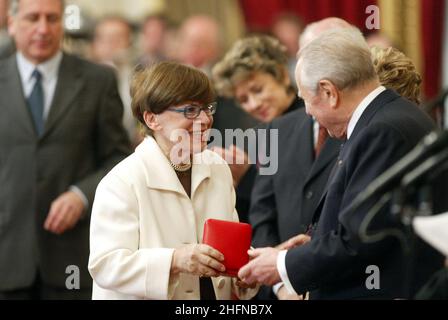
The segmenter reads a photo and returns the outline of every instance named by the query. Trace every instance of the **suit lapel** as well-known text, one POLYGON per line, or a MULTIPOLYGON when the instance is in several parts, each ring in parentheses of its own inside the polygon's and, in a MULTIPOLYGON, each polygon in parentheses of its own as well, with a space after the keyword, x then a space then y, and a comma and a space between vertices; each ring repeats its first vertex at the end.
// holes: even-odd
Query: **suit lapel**
POLYGON ((331 173, 328 181, 324 191, 317 207, 315 216, 312 218, 315 222, 319 219, 321 211, 323 208, 328 191, 329 186, 331 185, 331 181, 333 180, 344 163, 344 159, 345 159, 351 143, 359 133, 362 130, 368 125, 372 118, 376 113, 382 106, 399 97, 394 91, 390 90, 386 90, 376 97, 366 109, 357 123, 353 132, 349 140, 346 141, 341 147, 337 161, 331 173))
POLYGON ((61 120, 67 112, 66 112, 80 92, 84 85, 83 79, 79 69, 73 64, 73 58, 64 54, 58 73, 58 79, 53 100, 51 106, 50 113, 45 125, 45 130, 42 138, 44 138, 61 120))
POLYGON ((315 223, 319 220, 321 213, 322 210, 325 203, 328 192, 329 187, 331 184, 331 182, 336 175, 339 170, 341 165, 342 165, 342 162, 339 158, 336 163, 334 165, 331 172, 328 180, 325 186, 324 192, 323 192, 321 197, 315 210, 313 216, 312 220, 314 224, 315 223))
MULTIPOLYGON (((308 172, 312 167, 314 159, 314 155, 313 130, 313 122, 312 118, 307 116, 300 129, 297 130, 299 136, 302 138, 301 145, 303 145, 303 150, 295 150, 294 153, 297 157, 297 162, 299 167, 302 168, 304 172, 308 172)), ((295 139, 295 135, 291 137, 295 139)))
POLYGON ((352 140, 353 141, 360 131, 364 129, 370 122, 372 118, 381 107, 393 100, 398 98, 400 96, 392 90, 387 89, 375 98, 365 110, 357 123, 351 136, 347 143, 348 146, 352 140))
POLYGON ((326 142, 319 157, 315 161, 308 176, 305 186, 315 177, 323 170, 337 157, 340 150, 341 142, 340 140, 334 139, 329 138, 326 142))
POLYGON ((12 55, 8 60, 6 64, 6 69, 0 80, 1 92, 5 93, 0 96, 2 102, 1 105, 4 105, 8 109, 12 119, 16 119, 14 122, 21 126, 29 135, 36 135, 32 118, 24 96, 22 85, 17 65, 16 55, 12 55))

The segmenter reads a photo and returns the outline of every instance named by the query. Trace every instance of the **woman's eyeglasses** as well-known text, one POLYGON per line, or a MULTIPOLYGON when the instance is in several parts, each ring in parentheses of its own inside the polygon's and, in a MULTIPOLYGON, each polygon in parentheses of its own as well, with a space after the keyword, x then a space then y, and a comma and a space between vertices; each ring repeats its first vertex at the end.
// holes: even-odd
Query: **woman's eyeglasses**
POLYGON ((187 105, 183 108, 168 108, 167 110, 174 112, 181 113, 183 113, 185 118, 193 120, 194 119, 198 118, 202 110, 203 111, 205 112, 207 116, 210 116, 215 114, 217 109, 217 103, 215 102, 204 106, 196 105, 187 105))

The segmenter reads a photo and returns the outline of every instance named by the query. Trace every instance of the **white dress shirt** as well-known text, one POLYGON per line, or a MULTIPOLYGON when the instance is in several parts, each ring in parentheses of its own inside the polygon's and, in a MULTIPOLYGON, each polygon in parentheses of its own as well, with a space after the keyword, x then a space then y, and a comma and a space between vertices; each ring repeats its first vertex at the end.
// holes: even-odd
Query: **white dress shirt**
POLYGON ((43 118, 45 122, 48 117, 55 92, 58 76, 59 67, 62 60, 63 54, 59 51, 54 57, 41 64, 35 65, 24 57, 22 53, 18 52, 17 55, 17 63, 20 76, 22 83, 23 92, 26 99, 30 96, 34 87, 36 80, 32 75, 36 68, 42 75, 42 86, 44 94, 44 111, 43 118))
MULTIPOLYGON (((364 98, 361 102, 357 107, 352 115, 347 128, 347 140, 350 138, 356 126, 362 115, 367 108, 377 96, 387 89, 383 85, 374 90, 364 98)), ((290 294, 297 294, 294 289, 289 279, 286 267, 286 258, 287 250, 283 250, 278 254, 277 261, 277 269, 280 275, 282 281, 285 286, 290 294)), ((279 290, 277 288, 279 285, 275 289, 279 290)))
POLYGON ((387 89, 383 86, 380 86, 374 90, 369 94, 365 97, 355 110, 349 122, 347 129, 347 140, 349 140, 356 126, 362 115, 366 109, 372 102, 372 101, 384 91, 387 89))
MULTIPOLYGON (((45 122, 48 118, 55 93, 58 77, 59 70, 63 55, 60 50, 55 56, 41 64, 36 65, 31 62, 20 52, 16 53, 17 64, 19 73, 21 80, 24 97, 28 99, 33 90, 36 80, 32 75, 36 68, 41 73, 42 77, 41 83, 44 94, 44 111, 43 118, 45 122)), ((76 186, 71 186, 69 190, 76 193, 83 201, 85 208, 87 208, 89 204, 88 200, 84 193, 76 186)))

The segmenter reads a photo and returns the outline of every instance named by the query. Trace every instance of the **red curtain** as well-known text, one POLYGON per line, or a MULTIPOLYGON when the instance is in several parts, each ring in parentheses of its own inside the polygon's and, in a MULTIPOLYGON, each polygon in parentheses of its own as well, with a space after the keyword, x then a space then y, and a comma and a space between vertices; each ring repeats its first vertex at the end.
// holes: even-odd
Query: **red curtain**
MULTIPOLYGON (((343 0, 338 1, 334 0, 240 0, 241 4, 249 31, 267 31, 272 23, 276 15, 282 12, 294 12, 303 18, 306 23, 313 22, 331 16, 340 17, 355 25, 365 32, 367 31, 365 24, 368 14, 365 13, 368 6, 377 4, 376 0, 343 0)), ((444 22, 444 12, 445 0, 421 0, 422 27, 415 32, 422 32, 423 45, 424 75, 424 91, 427 98, 429 99, 437 95, 441 87, 442 54, 444 22)))
POLYGON ((306 23, 313 22, 328 17, 333 16, 340 17, 357 26, 365 32, 365 22, 368 16, 365 12, 368 6, 377 4, 377 0, 346 0, 342 1, 328 0, 240 0, 243 10, 249 31, 267 31, 276 15, 282 12, 292 12, 297 14, 303 18, 306 23))
POLYGON ((443 44, 445 0, 421 0, 421 10, 422 28, 421 28, 423 44, 424 68, 424 91, 428 99, 435 97, 441 89, 442 67, 443 62, 442 60, 443 44))

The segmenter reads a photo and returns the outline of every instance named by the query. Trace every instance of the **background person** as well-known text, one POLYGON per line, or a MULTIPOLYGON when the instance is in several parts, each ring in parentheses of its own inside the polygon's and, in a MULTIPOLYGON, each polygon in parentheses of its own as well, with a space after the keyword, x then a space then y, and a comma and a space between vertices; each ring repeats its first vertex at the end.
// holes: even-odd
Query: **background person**
POLYGON ((383 49, 384 48, 373 47, 371 50, 374 68, 379 77, 381 84, 387 88, 394 90, 403 97, 404 97, 418 105, 421 103, 421 89, 422 79, 411 59, 409 58, 397 49, 391 47, 383 49))
POLYGON ((95 25, 94 35, 91 47, 92 58, 95 62, 111 66, 116 70, 118 80, 119 92, 124 105, 123 124, 134 147, 143 141, 139 131, 131 109, 130 84, 134 68, 133 64, 132 31, 132 27, 128 21, 119 16, 109 16, 102 19, 95 25))
POLYGON ((288 70, 289 74, 294 86, 296 87, 295 78, 295 68, 297 61, 297 54, 299 50, 299 40, 302 32, 305 27, 303 22, 301 18, 295 14, 289 13, 281 13, 275 18, 273 23, 271 27, 271 31, 272 35, 278 39, 285 46, 287 50, 288 60, 288 70))
POLYGON ((16 44, 17 53, 0 62, 0 170, 0 280, 0 299, 88 299, 91 295, 91 279, 87 271, 90 210, 97 184, 106 173, 130 152, 129 143, 122 122, 123 106, 118 94, 115 76, 112 70, 88 62, 62 52, 60 46, 63 35, 62 17, 64 10, 63 0, 17 0, 11 2, 11 15, 9 19, 9 30, 16 44), (73 265, 79 268, 80 290, 70 290, 66 287, 67 267, 73 265))
MULTIPOLYGON (((267 36, 254 36, 237 41, 220 62, 216 64, 213 70, 213 77, 217 90, 221 95, 234 98, 244 111, 259 121, 266 124, 283 114, 303 107, 303 102, 296 97, 295 90, 288 75, 286 50, 277 39, 267 36)), ((241 221, 248 221, 248 214, 250 203, 250 196, 256 174, 256 165, 251 165, 246 160, 243 165, 235 161, 230 165, 237 190, 237 208, 241 221)), ((239 158, 246 159, 247 155, 238 147, 231 146, 227 149, 213 148, 217 152, 222 154, 225 159, 239 158)))

